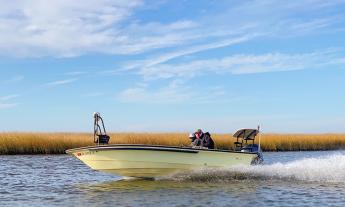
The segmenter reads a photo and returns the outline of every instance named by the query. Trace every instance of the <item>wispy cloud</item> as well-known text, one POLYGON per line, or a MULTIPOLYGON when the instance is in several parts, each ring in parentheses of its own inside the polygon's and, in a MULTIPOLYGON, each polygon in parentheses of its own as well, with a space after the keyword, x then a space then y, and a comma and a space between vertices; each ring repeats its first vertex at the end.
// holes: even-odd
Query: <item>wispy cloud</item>
POLYGON ((0 47, 1 51, 0 55, 8 56, 33 57, 49 56, 60 57, 71 57, 91 53, 124 54, 128 55, 142 53, 156 49, 170 47, 183 44, 191 40, 199 39, 199 35, 193 32, 189 32, 190 29, 198 27, 197 23, 190 20, 173 20, 169 23, 163 24, 158 21, 146 22, 142 22, 138 23, 138 20, 132 17, 135 10, 145 4, 142 0, 126 1, 90 0, 84 1, 79 0, 71 2, 67 1, 55 1, 34 3, 30 2, 15 1, 3 3, 0 9, 0 22, 3 24, 0 28, 0 47))
POLYGON ((157 79, 178 78, 184 77, 185 78, 190 78, 210 72, 217 74, 221 73, 242 74, 254 73, 273 72, 298 70, 315 69, 327 66, 334 66, 341 67, 344 60, 344 56, 341 56, 333 50, 329 49, 324 51, 319 51, 308 53, 293 54, 283 53, 249 54, 239 54, 221 58, 197 60, 181 63, 162 64, 152 67, 142 68, 139 73, 147 80, 157 79))
POLYGON ((0 110, 3 109, 13 108, 19 104, 17 103, 9 103, 9 101, 11 101, 16 98, 20 96, 19 94, 11 94, 13 95, 1 96, 0 99, 0 110))
POLYGON ((151 67, 168 61, 176 58, 196 53, 208 50, 213 49, 224 47, 225 47, 243 42, 248 40, 258 35, 245 35, 241 37, 235 37, 230 39, 224 40, 217 42, 206 44, 199 45, 190 47, 191 48, 186 48, 183 50, 173 52, 162 55, 145 60, 141 61, 139 61, 136 63, 132 63, 124 67, 124 70, 134 69, 138 67, 144 68, 147 67, 151 67))
POLYGON ((0 98, 0 102, 1 102, 7 101, 18 97, 21 95, 15 94, 11 94, 13 95, 1 96, 0 98))
POLYGON ((86 52, 110 52, 109 44, 115 44, 123 37, 113 26, 115 25, 120 26, 119 24, 130 16, 133 9, 143 4, 140 0, 126 1, 93 0, 59 1, 40 1, 34 0, 26 2, 18 0, 7 2, 3 2, 0 11, 0 19, 1 25, 0 30, 0 34, 1 55, 28 56, 73 56, 82 54, 86 52))
POLYGON ((69 72, 65 73, 65 75, 70 76, 78 76, 88 74, 88 72, 84 71, 71 71, 73 72, 69 72))
POLYGON ((121 102, 134 103, 159 104, 199 104, 212 103, 219 102, 219 100, 223 100, 220 102, 231 101, 230 99, 223 99, 227 94, 223 88, 219 86, 215 87, 209 87, 206 89, 200 89, 186 85, 185 80, 179 79, 172 81, 166 86, 159 88, 151 89, 145 84, 141 84, 136 87, 129 88, 121 92, 118 98, 121 102))
POLYGON ((83 97, 97 97, 102 96, 105 94, 102 92, 89 92, 91 93, 87 93, 80 95, 83 97))
POLYGON ((18 105, 15 103, 0 103, 0 111, 2 109, 6 109, 13 108, 18 105))
POLYGON ((68 79, 53 81, 45 84, 45 85, 52 86, 58 86, 67 84, 72 83, 78 80, 79 79, 74 78, 72 79, 68 79))
POLYGON ((143 67, 138 69, 140 74, 143 78, 144 84, 140 86, 128 88, 120 93, 119 99, 124 102, 135 103, 172 104, 186 103, 190 104, 197 103, 229 103, 237 100, 241 97, 229 95, 221 86, 216 87, 209 85, 198 87, 191 87, 188 83, 193 78, 200 76, 211 74, 246 74, 276 72, 302 70, 311 70, 325 68, 344 68, 344 64, 345 56, 343 48, 330 48, 320 51, 315 51, 307 53, 283 53, 245 54, 238 54, 220 58, 200 59, 190 61, 166 63, 162 64, 158 62, 149 67, 143 67), (151 88, 153 81, 168 78, 170 82, 167 86, 158 88, 151 88))
POLYGON ((224 6, 224 12, 220 14, 214 14, 212 19, 205 17, 198 20, 196 26, 191 28, 188 33, 180 33, 188 40, 185 45, 158 53, 151 54, 140 60, 134 61, 132 60, 123 66, 119 71, 134 70, 150 70, 156 67, 165 67, 164 63, 174 60, 179 61, 183 57, 213 49, 216 49, 237 44, 242 44, 258 38, 264 39, 285 38, 314 34, 320 34, 335 31, 345 22, 345 18, 340 12, 336 10, 336 6, 345 5, 345 1, 336 1, 331 4, 326 4, 322 1, 316 0, 305 0, 297 2, 273 1, 269 0, 267 1, 253 1, 238 3, 230 7, 224 6), (241 13, 241 19, 237 16, 241 13))
POLYGON ((191 99, 191 94, 187 93, 183 90, 174 89, 170 87, 167 87, 152 91, 147 90, 149 89, 143 88, 138 87, 136 88, 131 88, 127 89, 121 93, 119 98, 123 102, 132 103, 165 104, 183 103, 186 102, 191 99))
POLYGON ((3 81, 3 83, 9 84, 10 83, 16 83, 22 81, 24 78, 24 76, 20 75, 16 75, 18 76, 14 76, 11 78, 3 81))
POLYGON ((156 19, 144 20, 135 15, 137 10, 153 9, 159 9, 159 5, 155 8, 149 7, 144 0, 120 1, 97 0, 53 1, 42 1, 34 0, 27 2, 12 0, 14 1, 3 2, 0 11, 0 56, 20 56, 24 57, 51 56, 57 57, 66 56, 76 56, 91 53, 124 54, 124 55, 145 54, 159 50, 168 48, 177 52, 169 52, 157 59, 157 63, 148 63, 148 65, 161 63, 168 60, 207 49, 227 46, 236 37, 241 37, 245 34, 264 34, 268 36, 276 34, 293 35, 320 32, 330 29, 334 26, 340 27, 345 18, 341 11, 337 10, 338 5, 344 5, 345 1, 334 1, 327 3, 321 0, 283 1, 239 1, 231 4, 219 2, 219 10, 210 9, 193 17, 185 18, 174 18, 166 22, 156 19), (243 25, 248 28, 243 30, 243 25), (229 36, 235 37, 229 40, 229 36))

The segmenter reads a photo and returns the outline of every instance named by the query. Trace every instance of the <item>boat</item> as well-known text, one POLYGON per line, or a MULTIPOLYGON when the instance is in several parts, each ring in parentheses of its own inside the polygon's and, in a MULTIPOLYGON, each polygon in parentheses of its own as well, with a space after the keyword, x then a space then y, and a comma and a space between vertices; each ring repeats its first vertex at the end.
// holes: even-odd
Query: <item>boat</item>
POLYGON ((108 144, 110 138, 106 133, 103 120, 97 112, 94 116, 95 120, 94 141, 97 145, 93 146, 83 147, 66 150, 67 153, 76 157, 92 169, 125 177, 146 178, 156 178, 182 172, 205 168, 220 168, 229 167, 237 165, 251 165, 260 164, 263 160, 262 154, 260 149, 260 145, 254 143, 255 138, 259 133, 259 129, 243 129, 239 130, 233 135, 236 140, 234 150, 209 149, 202 147, 180 146, 147 145, 139 144, 108 144))

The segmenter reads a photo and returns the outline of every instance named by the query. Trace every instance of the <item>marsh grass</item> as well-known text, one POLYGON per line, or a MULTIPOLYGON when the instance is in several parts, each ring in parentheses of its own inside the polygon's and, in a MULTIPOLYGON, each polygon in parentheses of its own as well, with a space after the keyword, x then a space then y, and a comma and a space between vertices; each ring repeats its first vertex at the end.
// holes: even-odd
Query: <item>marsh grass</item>
MULTIPOLYGON (((92 134, 84 133, 23 133, 10 132, 6 133, 0 133, 0 154, 64 154, 66 149, 93 145, 93 138, 92 134)), ((316 150, 326 150, 345 149, 345 134, 261 134, 261 148, 265 151, 293 151, 316 150)), ((190 144, 188 137, 188 134, 180 133, 110 133, 111 139, 109 144, 144 144, 159 145, 182 146, 186 146, 190 144)), ((234 138, 232 138, 230 134, 213 134, 212 136, 218 149, 233 149, 234 138)))

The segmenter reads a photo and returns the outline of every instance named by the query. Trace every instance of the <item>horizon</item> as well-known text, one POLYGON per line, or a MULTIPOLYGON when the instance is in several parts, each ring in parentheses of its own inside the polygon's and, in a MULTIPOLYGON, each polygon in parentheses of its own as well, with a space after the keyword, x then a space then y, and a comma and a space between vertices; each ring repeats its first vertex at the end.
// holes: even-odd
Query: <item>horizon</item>
POLYGON ((60 132, 91 133, 93 124, 92 113, 98 110, 104 119, 107 131, 115 133, 127 132, 188 133, 200 128, 211 133, 230 133, 242 128, 255 128, 260 125, 264 133, 314 134, 345 133, 345 98, 341 94, 345 87, 345 0, 326 2, 319 0, 304 0, 297 2, 275 1, 239 1, 235 0, 215 1, 186 1, 180 2, 163 0, 152 2, 142 0, 124 1, 89 0, 85 1, 35 1, 24 2, 15 0, 1 2, 0 15, 0 132, 60 132))
MULTIPOLYGON (((0 131, 0 133, 7 134, 88 134, 93 135, 93 131, 40 131, 0 131)), ((189 131, 107 131, 107 134, 111 135, 114 134, 150 134, 154 135, 159 134, 185 134, 187 135, 194 132, 193 130, 189 131)), ((322 133, 307 133, 299 132, 301 133, 287 132, 260 132, 263 136, 263 134, 270 135, 284 135, 282 136, 291 135, 308 135, 312 136, 317 135, 344 135, 345 133, 343 132, 332 133, 334 132, 325 133, 321 132, 322 133)), ((206 131, 204 132, 208 132, 212 135, 232 135, 237 131, 231 132, 212 132, 206 131)))

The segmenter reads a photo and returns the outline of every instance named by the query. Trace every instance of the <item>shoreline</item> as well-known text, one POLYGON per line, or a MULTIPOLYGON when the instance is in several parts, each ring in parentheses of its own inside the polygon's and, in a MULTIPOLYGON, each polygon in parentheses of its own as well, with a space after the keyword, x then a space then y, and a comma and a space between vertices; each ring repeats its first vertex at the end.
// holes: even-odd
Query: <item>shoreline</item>
MULTIPOLYGON (((65 150, 73 148, 94 145, 93 140, 93 135, 89 133, 45 133, 23 132, 0 132, 0 155, 24 155, 47 154, 65 154, 65 150)), ((317 151, 340 150, 345 149, 345 134, 261 134, 261 147, 264 152, 299 151, 317 151)), ((190 144, 187 133, 109 133, 111 138, 109 144, 144 144, 157 145, 180 146, 186 146, 190 144)), ((211 134, 217 148, 230 150, 234 147, 233 143, 235 140, 231 134, 211 134)), ((257 137, 256 143, 259 141, 257 137)))

